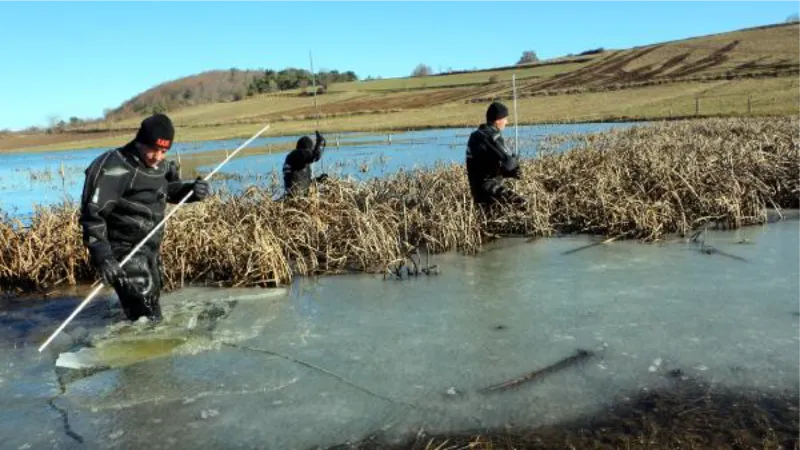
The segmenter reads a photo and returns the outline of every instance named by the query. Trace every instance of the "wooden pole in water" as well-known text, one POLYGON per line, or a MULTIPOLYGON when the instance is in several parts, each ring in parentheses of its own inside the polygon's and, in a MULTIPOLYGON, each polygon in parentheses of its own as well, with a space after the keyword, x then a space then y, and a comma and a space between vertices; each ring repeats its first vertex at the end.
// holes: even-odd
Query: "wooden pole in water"
POLYGON ((516 74, 512 74, 512 83, 514 110, 515 134, 515 154, 519 155, 518 125, 517 100, 516 90, 515 75, 516 74))
MULTIPOLYGON (((180 208, 194 193, 189 191, 175 206, 130 252, 120 263, 120 266, 124 266, 130 259, 166 222, 171 216, 177 212, 180 208)), ((41 353, 50 343, 77 315, 92 299, 98 295, 104 286, 101 282, 50 336, 37 350, 41 353)), ((268 124, 259 131, 235 150, 213 170, 202 179, 208 180, 242 149, 248 145, 271 126, 268 124)))
POLYGON ((182 177, 181 156, 179 148, 178 149, 176 145, 177 162, 178 168, 178 174, 179 178, 183 178, 182 177))
POLYGON ((311 70, 312 82, 312 86, 314 102, 314 105, 316 113, 316 123, 318 129, 319 127, 319 112, 316 95, 315 75, 313 65, 313 60, 311 51, 309 51, 310 66, 311 70))
MULTIPOLYGON (((309 51, 310 66, 311 70, 312 82, 312 87, 314 99, 314 104, 316 115, 316 122, 317 132, 319 129, 319 120, 320 118, 316 95, 317 91, 315 83, 315 77, 313 65, 313 60, 311 51, 309 51)), ((320 161, 321 169, 324 173, 324 161, 322 158, 320 161)))
POLYGON ((62 159, 60 162, 60 167, 59 172, 62 182, 62 190, 64 197, 64 202, 66 203, 68 199, 68 196, 66 186, 66 177, 64 164, 62 159))
POLYGON ((487 393, 495 391, 507 389, 538 378, 562 369, 593 356, 593 352, 579 349, 574 355, 563 359, 556 363, 541 369, 529 373, 524 375, 498 384, 485 387, 478 390, 479 393, 487 393))

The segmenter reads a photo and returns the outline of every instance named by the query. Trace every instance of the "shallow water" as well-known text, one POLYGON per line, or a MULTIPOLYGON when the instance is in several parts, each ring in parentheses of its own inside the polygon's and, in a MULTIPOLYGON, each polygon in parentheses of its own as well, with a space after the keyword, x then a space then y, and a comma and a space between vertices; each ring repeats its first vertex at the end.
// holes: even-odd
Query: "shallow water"
POLYGON ((297 279, 287 290, 186 289, 164 296, 167 323, 158 329, 113 323, 115 311, 104 298, 67 328, 66 336, 40 355, 35 349, 79 300, 10 302, 3 311, 2 368, 0 375, 0 440, 9 447, 110 448, 305 448, 357 440, 378 431, 397 437, 420 430, 440 432, 556 423, 608 407, 609 403, 667 384, 671 370, 719 386, 798 396, 800 256, 800 221, 792 220, 728 232, 710 231, 704 242, 725 253, 703 254, 696 245, 680 241, 658 244, 615 242, 568 253, 591 241, 586 235, 538 240, 505 239, 478 256, 435 255, 432 262, 441 268, 440 275, 388 281, 376 274, 297 279), (77 350, 86 342, 101 346, 135 346, 128 360, 114 362, 109 369, 79 373, 53 367, 60 353, 77 350), (548 366, 574 354, 578 348, 594 352, 590 359, 505 391, 482 393, 478 390, 548 366), (168 351, 158 342, 171 338, 168 351))
MULTIPOLYGON (((314 171, 318 174, 324 172, 341 177, 352 176, 358 179, 387 175, 403 168, 430 167, 438 163, 463 162, 467 138, 472 129, 438 129, 391 134, 392 144, 388 143, 389 136, 360 133, 331 133, 327 135, 327 149, 322 161, 315 164, 314 171)), ((94 159, 108 148, 88 149, 22 154, 0 153, 0 213, 25 218, 34 212, 34 204, 43 205, 58 204, 66 200, 79 201, 84 179, 84 170, 94 159)), ((287 152, 236 157, 223 168, 221 176, 212 181, 215 189, 225 187, 234 192, 251 184, 263 184, 275 170, 279 175, 287 152), (234 180, 224 180, 225 176, 237 176, 234 180)), ((632 126, 632 123, 598 123, 566 125, 540 125, 519 127, 520 149, 523 156, 534 156, 542 138, 556 134, 588 133, 632 126)), ((172 148, 169 158, 174 160, 179 153, 184 160, 189 160, 193 155, 220 150, 233 150, 244 143, 246 139, 232 139, 183 143, 178 142, 172 148)), ((247 148, 295 143, 300 136, 257 138, 247 148)), ((514 130, 510 126, 505 133, 506 138, 513 141, 514 130)), ((209 173, 215 165, 197 167, 209 173)))

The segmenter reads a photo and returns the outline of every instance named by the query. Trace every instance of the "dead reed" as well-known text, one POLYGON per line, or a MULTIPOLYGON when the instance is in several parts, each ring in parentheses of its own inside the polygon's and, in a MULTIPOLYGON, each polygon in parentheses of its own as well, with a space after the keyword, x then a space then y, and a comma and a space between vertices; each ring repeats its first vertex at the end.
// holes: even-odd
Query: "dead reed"
MULTIPOLYGON (((732 228, 765 222, 767 208, 797 208, 800 191, 800 128, 797 117, 717 119, 663 123, 576 137, 576 148, 566 153, 541 150, 536 158, 523 161, 523 179, 508 183, 529 201, 526 208, 485 211, 472 204, 463 166, 458 164, 404 172, 363 183, 346 180, 331 180, 307 197, 285 201, 272 201, 274 187, 251 187, 241 193, 216 195, 205 202, 184 207, 168 225, 162 250, 168 287, 173 288, 189 283, 202 282, 229 285, 270 285, 286 283, 295 275, 328 274, 355 271, 380 272, 421 245, 433 252, 456 250, 469 254, 478 251, 486 240, 498 235, 545 236, 564 233, 587 233, 652 241, 674 233, 685 235, 711 221, 732 228)), ((10 217, 0 218, 0 285, 3 291, 23 292, 94 281, 82 243, 75 204, 38 209, 29 227, 10 217)), ((551 139, 551 146, 562 144, 568 138, 551 139)))

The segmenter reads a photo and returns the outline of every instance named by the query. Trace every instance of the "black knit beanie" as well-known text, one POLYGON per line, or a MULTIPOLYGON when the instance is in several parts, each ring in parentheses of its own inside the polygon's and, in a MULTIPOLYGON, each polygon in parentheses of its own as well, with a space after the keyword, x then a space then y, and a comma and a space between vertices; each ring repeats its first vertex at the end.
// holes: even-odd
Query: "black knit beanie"
POLYGON ((134 141, 152 147, 171 148, 174 136, 174 128, 170 118, 163 114, 156 114, 147 118, 142 122, 134 141))
POLYGON ((508 117, 508 108, 500 102, 493 102, 487 110, 486 115, 486 119, 488 124, 493 124, 497 120, 508 117))
POLYGON ((312 150, 314 145, 312 140, 308 136, 304 136, 298 140, 297 145, 297 149, 304 150, 312 150))

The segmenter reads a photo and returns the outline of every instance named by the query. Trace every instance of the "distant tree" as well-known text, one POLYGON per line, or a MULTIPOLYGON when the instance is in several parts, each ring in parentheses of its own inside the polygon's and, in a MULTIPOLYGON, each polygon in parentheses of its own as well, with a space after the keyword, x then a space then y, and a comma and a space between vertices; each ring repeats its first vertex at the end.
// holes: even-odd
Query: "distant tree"
POLYGON ((521 57, 517 63, 516 62, 517 65, 530 63, 537 62, 539 59, 535 51, 524 51, 521 57))
POLYGON ((232 99, 234 102, 242 100, 247 97, 247 90, 244 88, 240 88, 239 90, 235 91, 232 95, 232 99))
POLYGON ((787 17, 786 20, 787 23, 791 23, 800 22, 800 14, 796 13, 787 17))
POLYGON ((165 113, 166 112, 166 108, 161 100, 157 100, 152 106, 150 113, 153 114, 165 113))
POLYGON ((55 128, 60 120, 60 116, 56 115, 49 115, 47 118, 48 127, 51 128, 55 128))
POLYGON ((329 72, 321 72, 318 76, 316 81, 319 86, 325 90, 327 90, 329 86, 334 80, 335 74, 339 74, 334 72, 327 73, 329 72))
POLYGON ((498 82, 498 76, 496 75, 491 75, 488 80, 490 84, 493 84, 498 82))
POLYGON ((599 48, 587 50, 580 53, 579 52, 579 56, 589 55, 594 54, 602 53, 604 50, 604 48, 603 47, 599 47, 599 48))
POLYGON ((422 77, 431 75, 433 73, 431 67, 427 65, 420 63, 413 70, 411 75, 414 77, 422 77))
POLYGON ((56 131, 59 123, 59 121, 63 122, 58 115, 49 115, 47 118, 47 124, 46 133, 50 134, 56 131))
POLYGON ((73 116, 69 118, 69 124, 72 125, 76 125, 82 122, 81 119, 75 116, 73 116))
MULTIPOLYGON (((222 102, 238 101, 246 97, 266 93, 298 88, 302 83, 307 86, 311 86, 311 74, 308 70, 289 67, 278 71, 271 69, 245 70, 234 68, 209 71, 160 84, 126 101, 118 107, 104 111, 104 120, 120 120, 136 116, 149 114, 155 111, 171 111, 186 106, 222 102)), ((321 84, 326 74, 329 78, 326 87, 336 82, 357 80, 357 76, 351 71, 342 73, 336 70, 317 74, 319 80, 317 84, 321 84)))

